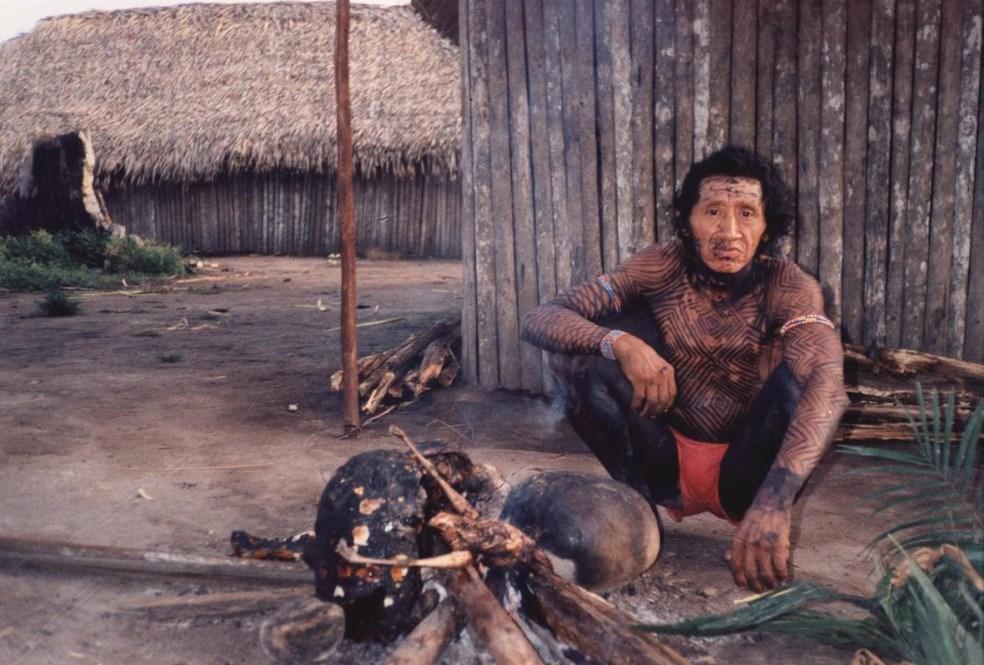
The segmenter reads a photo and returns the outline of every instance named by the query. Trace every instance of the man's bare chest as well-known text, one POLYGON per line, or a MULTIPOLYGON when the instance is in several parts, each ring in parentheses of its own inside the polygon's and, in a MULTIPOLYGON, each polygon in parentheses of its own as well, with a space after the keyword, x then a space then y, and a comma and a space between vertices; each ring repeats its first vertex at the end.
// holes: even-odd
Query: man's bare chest
POLYGON ((766 319, 764 301, 761 290, 755 290, 735 300, 716 300, 688 284, 674 291, 649 298, 649 304, 665 346, 664 353, 673 365, 699 363, 717 367, 729 374, 742 375, 756 366, 766 344, 766 319))

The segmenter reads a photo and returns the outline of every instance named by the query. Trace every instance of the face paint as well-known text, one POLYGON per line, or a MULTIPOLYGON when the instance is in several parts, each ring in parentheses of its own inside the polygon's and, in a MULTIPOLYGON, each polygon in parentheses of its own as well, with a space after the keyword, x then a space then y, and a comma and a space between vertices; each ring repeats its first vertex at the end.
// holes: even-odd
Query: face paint
POLYGON ((729 274, 739 273, 750 264, 756 253, 766 229, 761 183, 757 179, 720 176, 709 176, 701 182, 698 200, 691 212, 689 222, 698 255, 706 267, 715 272, 729 274))

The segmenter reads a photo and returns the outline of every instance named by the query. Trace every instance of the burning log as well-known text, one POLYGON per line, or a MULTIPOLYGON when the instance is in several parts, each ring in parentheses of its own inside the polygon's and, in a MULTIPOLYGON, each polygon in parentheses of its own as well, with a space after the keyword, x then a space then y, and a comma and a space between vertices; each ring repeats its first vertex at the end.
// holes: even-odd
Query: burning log
POLYGON ((536 608, 548 626, 559 639, 575 646, 598 661, 614 665, 686 665, 688 661, 673 650, 648 634, 633 630, 631 626, 636 622, 600 597, 559 577, 549 570, 536 565, 525 578, 525 586, 535 600, 536 608))
POLYGON ((462 605, 471 627, 477 635, 481 642, 485 644, 497 665, 543 665, 542 661, 519 627, 498 601, 482 580, 477 571, 471 566, 451 577, 450 584, 451 590, 455 597, 462 605))
POLYGON ((314 663, 323 660, 334 651, 343 638, 345 630, 345 619, 343 611, 339 606, 329 603, 325 603, 315 597, 296 600, 281 608, 276 614, 261 625, 260 632, 260 643, 265 652, 278 662, 289 663, 314 663))
POLYGON ((432 665, 436 663, 458 629, 458 614, 454 601, 449 599, 443 602, 421 621, 388 658, 383 665, 432 665))
MULTIPOLYGON (((359 394, 364 400, 361 410, 368 415, 375 414, 386 400, 401 400, 408 395, 418 397, 435 384, 447 387, 454 381, 461 367, 452 349, 460 343, 460 320, 444 320, 436 323, 429 329, 415 333, 394 348, 366 356, 358 360, 359 394)), ((342 370, 332 373, 329 384, 332 391, 340 391, 342 383, 342 370)))

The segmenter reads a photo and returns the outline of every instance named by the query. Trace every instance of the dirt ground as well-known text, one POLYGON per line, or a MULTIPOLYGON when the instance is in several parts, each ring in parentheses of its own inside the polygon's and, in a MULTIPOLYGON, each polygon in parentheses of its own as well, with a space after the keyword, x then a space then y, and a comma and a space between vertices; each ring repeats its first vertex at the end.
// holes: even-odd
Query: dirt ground
MULTIPOLYGON (((280 537, 312 527, 318 495, 335 468, 354 453, 397 444, 385 431, 389 423, 399 424, 417 439, 442 438, 460 443, 476 460, 495 464, 511 483, 542 469, 603 471, 547 401, 522 395, 457 387, 433 394, 375 424, 355 439, 340 440, 339 397, 327 393, 327 377, 338 365, 339 268, 317 259, 237 257, 206 259, 206 268, 157 292, 82 292, 83 310, 80 316, 59 319, 36 316, 37 294, 0 294, 0 531, 3 535, 210 555, 226 555, 232 529, 280 537)), ((156 622, 120 609, 151 598, 236 589, 231 585, 72 575, 0 566, 0 663, 262 663, 254 619, 156 622)), ((667 620, 733 607, 733 601, 748 594, 735 590, 722 557, 732 531, 724 522, 703 515, 678 524, 665 519, 666 547, 655 569, 611 597, 643 620, 667 620)), ((797 508, 795 562, 797 577, 834 585, 845 591, 865 592, 873 582, 872 567, 859 553, 879 527, 858 504, 858 480, 843 474, 848 462, 831 455, 797 508)), ((459 263, 362 261, 359 265, 360 322, 400 317, 399 321, 360 329, 360 353, 386 348, 441 317, 457 314, 461 298, 461 267, 459 263)), ((696 663, 849 663, 851 653, 788 638, 748 636, 674 642, 696 663)))

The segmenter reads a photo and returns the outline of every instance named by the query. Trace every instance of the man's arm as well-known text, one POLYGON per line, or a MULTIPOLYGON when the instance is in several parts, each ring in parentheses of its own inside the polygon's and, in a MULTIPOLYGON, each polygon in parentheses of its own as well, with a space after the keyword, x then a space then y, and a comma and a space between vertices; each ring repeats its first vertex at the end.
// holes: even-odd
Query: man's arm
POLYGON ((676 389, 673 368, 643 340, 630 334, 597 325, 594 321, 608 314, 618 312, 646 291, 656 289, 672 277, 679 268, 679 246, 675 245, 651 246, 607 274, 579 285, 529 312, 523 319, 521 338, 539 347, 559 353, 592 355, 603 355, 618 362, 633 388, 632 407, 647 417, 668 410, 675 399, 676 389))
POLYGON ((792 325, 783 335, 783 358, 802 390, 795 414, 788 428, 776 460, 741 523, 735 537, 732 550, 732 567, 736 583, 743 587, 749 586, 757 591, 776 586, 788 577, 789 538, 792 506, 794 499, 830 445, 848 401, 843 385, 843 351, 837 331, 822 320, 822 298, 816 283, 806 286, 806 293, 792 298, 799 313, 788 318, 787 325, 792 325))

